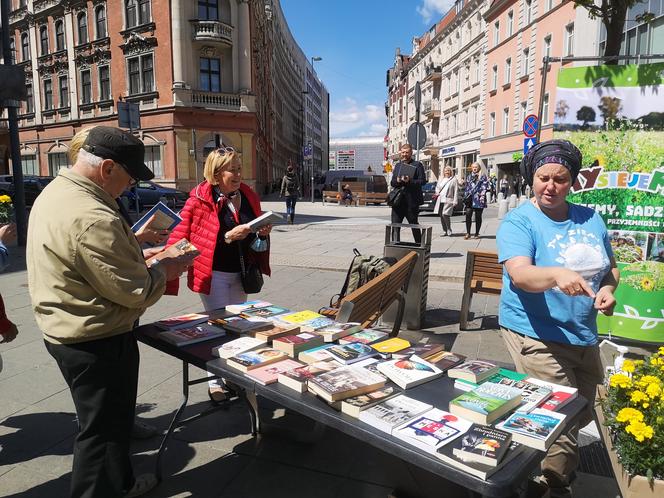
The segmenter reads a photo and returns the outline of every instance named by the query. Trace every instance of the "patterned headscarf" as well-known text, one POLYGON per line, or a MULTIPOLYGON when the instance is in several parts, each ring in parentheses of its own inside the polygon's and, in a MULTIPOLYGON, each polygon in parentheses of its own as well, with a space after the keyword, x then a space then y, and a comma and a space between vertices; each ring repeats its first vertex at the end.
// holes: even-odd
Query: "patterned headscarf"
POLYGON ((522 176, 529 186, 532 186, 534 174, 537 169, 545 164, 553 163, 562 165, 569 170, 573 184, 577 177, 582 165, 582 154, 576 146, 567 140, 559 140, 555 139, 540 143, 531 148, 523 158, 520 165, 520 171, 522 176))

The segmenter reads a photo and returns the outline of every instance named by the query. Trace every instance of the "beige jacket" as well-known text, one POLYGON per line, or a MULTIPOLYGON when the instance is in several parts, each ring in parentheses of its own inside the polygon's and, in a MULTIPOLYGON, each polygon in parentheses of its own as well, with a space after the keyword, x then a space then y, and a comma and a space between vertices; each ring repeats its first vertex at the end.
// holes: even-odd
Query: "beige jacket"
POLYGON ((37 323, 48 342, 65 344, 90 341, 125 333, 131 330, 136 319, 165 293, 165 272, 158 266, 152 270, 147 268, 139 245, 129 226, 121 219, 116 201, 95 183, 69 170, 63 170, 44 190, 37 199, 30 213, 26 253, 29 289, 37 323))

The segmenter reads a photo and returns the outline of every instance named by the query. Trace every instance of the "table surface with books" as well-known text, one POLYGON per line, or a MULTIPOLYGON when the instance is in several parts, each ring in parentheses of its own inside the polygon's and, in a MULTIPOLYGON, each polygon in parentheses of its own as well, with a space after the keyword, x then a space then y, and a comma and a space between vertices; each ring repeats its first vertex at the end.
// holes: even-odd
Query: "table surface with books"
POLYGON ((546 383, 488 362, 445 351, 442 345, 411 343, 374 329, 362 329, 357 323, 338 323, 311 311, 290 310, 264 301, 249 301, 209 313, 203 312, 168 318, 135 330, 139 340, 183 361, 220 376, 259 396, 269 399, 325 425, 334 428, 484 496, 500 497, 523 493, 528 477, 544 456, 544 451, 582 410, 587 402, 572 388, 546 383))

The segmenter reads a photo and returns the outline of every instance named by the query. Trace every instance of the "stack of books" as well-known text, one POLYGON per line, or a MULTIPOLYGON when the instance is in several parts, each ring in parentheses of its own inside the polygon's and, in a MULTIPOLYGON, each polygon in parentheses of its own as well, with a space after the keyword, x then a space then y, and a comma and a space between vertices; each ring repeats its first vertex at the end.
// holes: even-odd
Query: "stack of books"
POLYGON ((333 402, 373 391, 385 385, 385 378, 375 374, 364 368, 355 366, 342 367, 326 372, 314 377, 308 381, 308 389, 323 399, 328 402, 333 402))
POLYGON ((369 344, 380 340, 388 336, 388 333, 373 329, 364 329, 338 340, 339 344, 348 344, 354 342, 359 342, 365 344, 369 344))
POLYGON ((359 419, 364 422, 380 430, 391 434, 394 428, 407 422, 433 408, 433 406, 403 395, 398 395, 360 412, 359 419))
POLYGON ((294 369, 285 371, 279 374, 278 379, 279 383, 296 391, 302 393, 306 392, 309 380, 319 375, 339 368, 339 364, 331 360, 321 361, 306 365, 301 365, 294 369))
POLYGON ((377 364, 377 370, 386 376, 397 385, 403 389, 408 389, 439 377, 443 375, 442 371, 432 364, 414 355, 405 359, 398 359, 386 361, 377 364))
POLYGON ((283 360, 288 358, 287 354, 281 351, 267 347, 263 347, 261 348, 240 353, 228 359, 227 364, 228 366, 239 370, 245 372, 273 363, 283 360))
POLYGON ((499 418, 519 405, 522 399, 521 393, 518 389, 508 386, 488 382, 480 385, 477 389, 463 394, 450 401, 449 406, 449 411, 454 414, 477 423, 484 424, 489 424, 499 418))
POLYGON ((492 363, 480 360, 468 360, 450 369, 447 371, 449 378, 462 379, 478 384, 489 377, 495 374, 499 371, 499 367, 492 363))
POLYGON ((472 425, 472 423, 443 410, 434 408, 394 429, 392 433, 394 436, 429 453, 435 454, 439 448, 449 443, 465 433, 472 425))
POLYGON ((514 440, 515 441, 545 452, 561 433, 566 415, 538 408, 528 413, 517 412, 511 415, 504 421, 496 425, 497 430, 498 428, 511 433, 514 440))
POLYGON ((289 335, 277 338, 272 341, 272 347, 276 349, 284 352, 294 359, 300 352, 320 346, 324 343, 323 337, 315 333, 307 332, 302 332, 295 335, 289 335))

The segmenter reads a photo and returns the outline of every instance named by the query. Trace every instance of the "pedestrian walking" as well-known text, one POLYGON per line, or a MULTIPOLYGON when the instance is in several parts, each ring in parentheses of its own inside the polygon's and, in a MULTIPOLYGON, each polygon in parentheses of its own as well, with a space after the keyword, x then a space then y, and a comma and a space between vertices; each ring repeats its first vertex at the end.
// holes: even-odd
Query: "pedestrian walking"
POLYGON ((435 191, 438 196, 434 208, 434 212, 439 214, 443 231, 442 236, 452 236, 451 218, 458 194, 458 182, 451 167, 447 166, 443 169, 443 173, 439 179, 436 186, 435 191))
MULTIPOLYGON (((423 202, 422 186, 426 181, 425 173, 422 163, 412 159, 413 150, 411 145, 406 143, 400 147, 400 156, 401 160, 395 165, 390 185, 394 188, 403 188, 403 194, 399 203, 392 206, 391 217, 391 223, 402 223, 405 217, 409 224, 418 224, 419 207, 423 202)), ((413 236, 416 243, 421 243, 421 232, 416 229, 412 229, 413 236)), ((393 231, 393 240, 398 241, 400 238, 400 229, 396 227, 393 231)))
POLYGON ((285 196, 288 221, 289 225, 294 223, 295 209, 296 203, 298 199, 300 189, 298 180, 295 174, 294 167, 290 164, 287 168, 286 173, 282 179, 280 196, 285 196))
POLYGON ((75 440, 70 493, 72 497, 135 497, 146 493, 158 483, 153 473, 134 477, 129 452, 130 437, 134 420, 138 381, 139 353, 133 327, 140 315, 163 295, 167 280, 179 277, 186 267, 185 263, 170 258, 154 259, 160 248, 142 251, 128 224, 120 216, 116 199, 127 188, 140 180, 151 180, 154 175, 144 163, 144 145, 132 134, 113 127, 99 126, 89 129, 75 164, 69 169, 63 169, 36 200, 30 214, 26 255, 30 295, 37 323, 43 334, 47 350, 55 360, 70 390, 79 423, 79 432, 75 440))
POLYGON ((489 183, 485 172, 481 164, 477 162, 471 163, 471 172, 466 178, 464 182, 465 189, 464 192, 464 201, 466 221, 466 234, 464 239, 471 239, 472 218, 474 213, 475 219, 475 233, 474 238, 479 238, 479 234, 482 223, 482 214, 487 205, 486 196, 489 187, 489 183))
POLYGON ((503 196, 503 200, 507 197, 508 185, 508 181, 507 179, 504 175, 499 182, 500 188, 500 192, 503 196))

